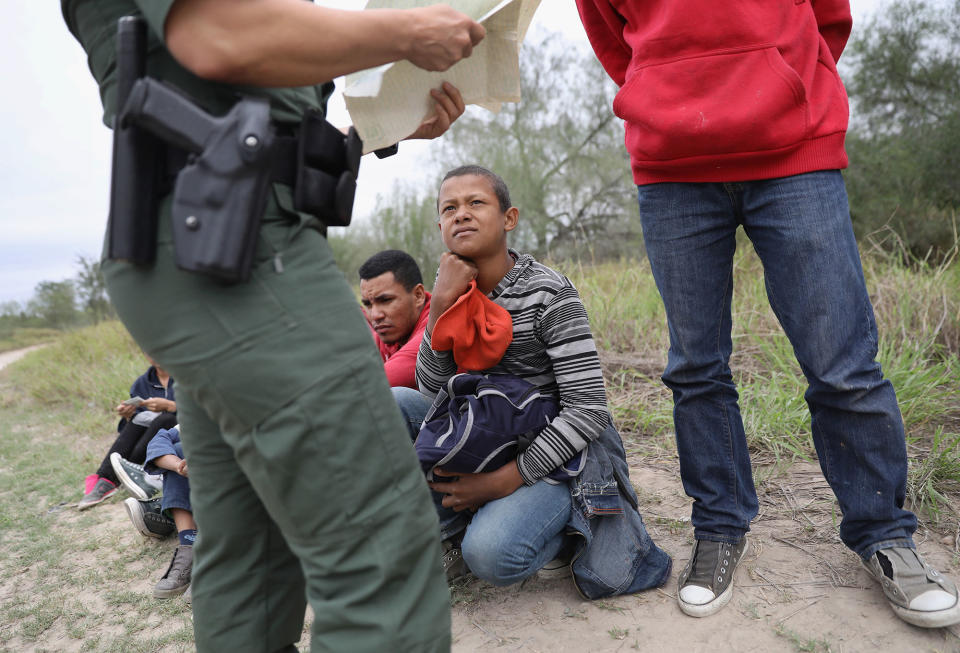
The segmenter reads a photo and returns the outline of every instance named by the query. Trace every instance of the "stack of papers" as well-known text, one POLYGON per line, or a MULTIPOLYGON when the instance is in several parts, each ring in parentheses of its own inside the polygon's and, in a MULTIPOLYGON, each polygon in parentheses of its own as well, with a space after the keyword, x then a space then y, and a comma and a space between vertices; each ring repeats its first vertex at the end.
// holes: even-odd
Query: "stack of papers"
MULTIPOLYGON (((468 57, 444 72, 427 72, 406 61, 399 61, 346 76, 344 95, 347 109, 363 142, 365 153, 395 144, 415 131, 423 120, 433 112, 434 101, 429 94, 430 89, 439 88, 445 80, 458 88, 466 104, 477 104, 495 112, 500 110, 501 102, 516 102, 520 100, 519 49, 540 0, 448 0, 447 4, 484 25, 487 35, 468 57)), ((366 9, 390 8, 405 9, 435 4, 436 0, 369 0, 366 9)))

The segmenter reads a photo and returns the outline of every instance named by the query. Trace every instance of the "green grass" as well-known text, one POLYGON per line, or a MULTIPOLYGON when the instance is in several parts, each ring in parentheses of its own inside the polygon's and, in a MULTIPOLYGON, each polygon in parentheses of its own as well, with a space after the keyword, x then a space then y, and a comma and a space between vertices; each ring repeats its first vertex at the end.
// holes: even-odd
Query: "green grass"
POLYGON ((51 342, 57 339, 63 332, 54 329, 34 327, 24 327, 22 328, 4 329, 0 330, 0 352, 24 348, 29 346, 51 342))
MULTIPOLYGON (((181 601, 155 601, 149 592, 169 560, 172 541, 145 540, 117 517, 118 501, 80 513, 66 504, 78 501, 83 477, 95 469, 114 437, 116 421, 112 409, 147 364, 120 324, 113 322, 66 334, 0 373, 0 598, 0 650, 177 651, 192 649, 190 611, 181 601)), ((869 288, 875 304, 880 335, 880 362, 897 389, 907 431, 910 458, 909 501, 936 528, 938 518, 953 513, 960 485, 960 265, 925 266, 921 261, 906 267, 898 258, 872 253, 863 258, 869 288)), ((668 343, 662 306, 647 264, 623 261, 591 267, 572 263, 557 265, 576 282, 589 311, 597 340, 604 353, 621 357, 607 370, 608 398, 630 454, 674 457, 671 395, 659 380, 668 343)), ((813 458, 807 409, 802 397, 806 385, 788 343, 767 304, 759 262, 747 246, 735 258, 734 353, 731 364, 740 393, 744 421, 755 463, 813 458)), ((485 584, 467 583, 453 590, 453 605, 460 610, 485 600, 485 584)), ((827 642, 808 640, 784 629, 780 634, 800 650, 830 650, 827 642)), ((669 531, 689 529, 684 523, 658 523, 669 531)))
POLYGON ((119 323, 110 323, 68 334, 0 372, 0 567, 0 650, 59 650, 76 647, 89 651, 192 651, 192 625, 189 608, 179 601, 159 602, 148 593, 169 560, 173 541, 146 540, 126 524, 118 530, 115 517, 123 513, 116 499, 81 514, 68 504, 80 499, 83 477, 95 469, 115 436, 115 415, 111 408, 128 393, 129 384, 148 365, 119 323))

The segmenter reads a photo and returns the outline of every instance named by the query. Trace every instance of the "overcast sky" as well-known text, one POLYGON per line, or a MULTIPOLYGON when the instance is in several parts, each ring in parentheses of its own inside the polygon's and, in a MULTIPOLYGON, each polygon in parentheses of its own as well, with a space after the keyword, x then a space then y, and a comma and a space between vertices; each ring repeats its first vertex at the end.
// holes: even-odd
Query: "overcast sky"
MULTIPOLYGON (((110 132, 102 125, 98 90, 87 69, 85 54, 66 29, 60 14, 59 3, 43 0, 8 2, 0 32, 0 79, 4 80, 6 100, 0 106, 2 154, 0 158, 0 301, 27 301, 39 281, 57 281, 75 276, 77 256, 99 257, 107 211, 110 155, 110 132)), ((354 220, 361 219, 374 208, 377 192, 388 192, 394 181, 408 175, 432 145, 428 143, 404 143, 398 156, 381 161, 369 155, 363 159, 354 220)), ((532 27, 562 32, 577 47, 589 48, 572 0, 542 0, 532 27)), ((883 0, 852 0, 855 22, 882 5, 883 0)), ((339 94, 331 105, 331 121, 340 126, 350 123, 339 94)), ((363 0, 331 0, 321 4, 358 9, 365 4, 363 0)))

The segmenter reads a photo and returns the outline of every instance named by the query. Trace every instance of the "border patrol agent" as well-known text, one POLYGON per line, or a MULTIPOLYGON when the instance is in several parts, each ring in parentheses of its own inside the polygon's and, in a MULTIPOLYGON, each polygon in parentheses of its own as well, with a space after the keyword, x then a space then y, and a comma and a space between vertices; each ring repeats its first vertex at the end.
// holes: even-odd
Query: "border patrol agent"
MULTIPOLYGON (((145 19, 145 74, 177 89, 172 98, 195 103, 199 115, 224 116, 244 97, 269 108, 267 129, 277 142, 258 193, 250 249, 241 273, 231 278, 185 270, 179 248, 193 234, 209 233, 204 217, 173 224, 179 196, 197 188, 184 174, 207 155, 159 138, 155 228, 144 237, 155 238, 143 260, 118 254, 113 230, 126 216, 117 210, 117 194, 131 187, 115 180, 127 171, 115 163, 113 197, 103 269, 118 314, 138 344, 177 378, 179 411, 199 528, 192 593, 196 646, 199 651, 293 651, 302 631, 307 598, 313 609, 312 650, 351 651, 444 651, 450 647, 449 596, 440 566, 441 553, 435 511, 355 298, 334 263, 322 223, 298 201, 297 179, 308 171, 303 115, 322 116, 336 76, 403 58, 429 70, 443 70, 467 55, 484 36, 483 27, 448 7, 360 12, 339 11, 289 0, 61 0, 67 26, 88 53, 90 70, 99 85, 108 126, 119 125, 116 38, 118 19, 131 14, 145 19)), ((437 112, 411 137, 430 138, 440 135, 463 111, 462 98, 452 86, 433 92, 437 112)), ((240 183, 220 189, 228 205, 240 183)), ((200 249, 216 252, 218 239, 200 249)), ((173 131, 192 127, 172 121, 173 131)))

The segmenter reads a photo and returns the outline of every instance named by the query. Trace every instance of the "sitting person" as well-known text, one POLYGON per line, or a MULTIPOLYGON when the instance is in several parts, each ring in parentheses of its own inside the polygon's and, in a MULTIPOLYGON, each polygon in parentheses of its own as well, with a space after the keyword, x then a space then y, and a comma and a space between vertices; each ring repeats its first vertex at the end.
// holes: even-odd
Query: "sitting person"
POLYGON ((163 492, 161 500, 154 499, 145 501, 132 498, 124 500, 124 506, 137 531, 146 536, 160 538, 176 532, 179 540, 169 567, 154 589, 154 596, 158 598, 169 598, 182 594, 189 588, 192 572, 193 546, 197 533, 197 526, 193 518, 189 494, 188 466, 183 454, 178 427, 160 430, 148 445, 144 469, 148 473, 162 473, 163 492))
POLYGON ((429 314, 431 294, 425 290, 420 270, 415 260, 408 254, 399 250, 384 250, 370 257, 359 269, 361 302, 365 316, 373 332, 373 336, 381 356, 389 384, 394 387, 406 387, 416 389, 415 368, 417 355, 429 314))
MULTIPOLYGON (((442 315, 451 308, 472 284, 512 317, 512 339, 498 362, 479 372, 520 378, 558 401, 559 412, 530 442, 528 447, 494 472, 448 474, 442 469, 433 469, 431 487, 437 505, 445 551, 444 565, 457 563, 457 547, 473 574, 497 586, 519 582, 560 559, 562 572, 571 575, 580 593, 590 599, 634 592, 666 583, 672 560, 650 540, 639 515, 620 437, 611 423, 600 364, 584 306, 571 282, 559 273, 507 247, 507 234, 516 227, 520 211, 511 205, 507 188, 501 177, 479 166, 465 166, 446 173, 438 196, 439 226, 444 244, 450 250, 441 257, 427 325, 418 356, 416 375, 425 406, 463 366, 450 351, 434 351, 431 338, 442 315), (585 449, 586 465, 567 481, 546 478, 585 449)), ((412 422, 424 415, 405 415, 412 422)))
POLYGON ((371 256, 359 269, 361 298, 364 313, 372 330, 374 339, 384 364, 384 370, 411 437, 415 438, 429 403, 416 389, 415 370, 417 355, 429 315, 431 296, 424 288, 421 272, 415 260, 408 254, 399 250, 385 250, 371 256))
MULTIPOLYGON (((151 358, 147 356, 150 366, 146 372, 135 380, 130 389, 130 399, 118 404, 115 409, 121 420, 118 426, 118 435, 95 474, 88 475, 85 480, 84 495, 77 505, 80 510, 88 509, 113 495, 118 489, 119 480, 111 460, 113 453, 135 464, 140 464, 145 460, 147 445, 160 429, 169 428, 177 424, 174 379, 164 370, 156 366, 151 358)), ((146 499, 156 493, 157 488, 145 478, 142 490, 146 499)))

